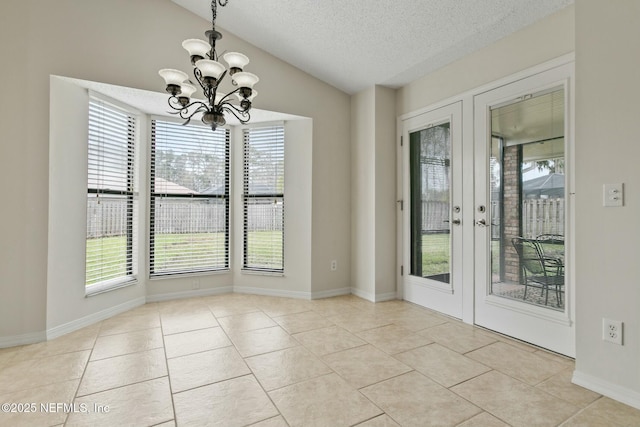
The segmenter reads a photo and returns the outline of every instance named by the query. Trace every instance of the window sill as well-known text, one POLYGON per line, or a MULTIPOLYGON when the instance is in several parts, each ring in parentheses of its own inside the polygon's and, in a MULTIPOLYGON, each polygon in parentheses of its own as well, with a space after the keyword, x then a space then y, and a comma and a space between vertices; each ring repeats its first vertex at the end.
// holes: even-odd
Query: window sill
POLYGON ((231 273, 231 270, 227 268, 227 269, 214 270, 193 272, 189 272, 179 273, 181 272, 153 274, 149 276, 149 281, 154 281, 166 279, 176 279, 193 277, 197 277, 228 274, 231 273))
POLYGON ((263 270, 253 269, 242 269, 241 272, 242 274, 253 275, 267 276, 284 277, 286 273, 282 272, 263 270))
POLYGON ((86 289, 85 298, 95 296, 104 293, 138 284, 138 281, 136 277, 134 277, 125 281, 107 282, 103 284, 96 285, 92 285, 90 288, 86 289))

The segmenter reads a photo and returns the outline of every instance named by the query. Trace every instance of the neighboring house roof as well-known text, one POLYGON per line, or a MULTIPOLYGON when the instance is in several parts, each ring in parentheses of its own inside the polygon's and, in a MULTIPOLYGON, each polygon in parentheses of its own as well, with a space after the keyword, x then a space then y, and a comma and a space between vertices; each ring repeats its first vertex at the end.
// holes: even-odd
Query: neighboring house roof
POLYGON ((180 194, 200 194, 196 191, 159 177, 155 177, 155 186, 154 191, 157 193, 180 194))
POLYGON ((551 197, 556 197, 563 198, 565 189, 565 178, 564 174, 552 173, 551 174, 531 179, 523 182, 523 192, 526 197, 538 197, 544 195, 551 197))

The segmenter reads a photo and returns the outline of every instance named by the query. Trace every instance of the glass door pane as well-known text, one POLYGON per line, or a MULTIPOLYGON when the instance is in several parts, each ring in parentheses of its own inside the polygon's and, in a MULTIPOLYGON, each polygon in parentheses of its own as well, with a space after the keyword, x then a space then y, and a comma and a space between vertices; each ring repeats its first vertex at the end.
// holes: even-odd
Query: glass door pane
POLYGON ((411 210, 411 275, 430 279, 445 283, 450 283, 451 269, 451 232, 450 228, 451 176, 450 158, 451 154, 450 123, 446 122, 410 133, 410 153, 409 163, 411 210))
POLYGON ((491 294, 564 312, 565 281, 564 276, 565 195, 564 89, 557 89, 543 93, 525 96, 520 100, 491 110, 490 198, 491 204, 491 294))

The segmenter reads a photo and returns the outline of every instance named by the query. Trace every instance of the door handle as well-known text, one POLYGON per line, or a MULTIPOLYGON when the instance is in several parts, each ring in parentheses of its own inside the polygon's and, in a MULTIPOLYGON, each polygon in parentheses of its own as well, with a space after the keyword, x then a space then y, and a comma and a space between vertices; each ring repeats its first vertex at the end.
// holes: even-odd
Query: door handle
POLYGON ((476 225, 479 226, 484 227, 488 227, 488 225, 485 220, 486 219, 481 219, 477 221, 476 220, 476 225))
POLYGON ((455 225, 459 225, 461 224, 461 220, 459 219, 455 219, 451 222, 455 225))

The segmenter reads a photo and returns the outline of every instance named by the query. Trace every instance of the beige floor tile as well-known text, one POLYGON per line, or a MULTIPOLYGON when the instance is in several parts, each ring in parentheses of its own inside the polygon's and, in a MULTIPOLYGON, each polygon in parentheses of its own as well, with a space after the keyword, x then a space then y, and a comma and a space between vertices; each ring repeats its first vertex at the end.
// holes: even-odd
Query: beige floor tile
POLYGON ((371 314, 360 311, 358 312, 349 312, 328 318, 332 322, 348 331, 353 333, 376 328, 387 325, 392 323, 388 316, 380 314, 371 314))
POLYGON ((159 313, 153 312, 148 312, 134 315, 119 315, 106 320, 102 322, 99 334, 99 336, 111 335, 160 327, 160 317, 159 313))
MULTIPOLYGON (((66 420, 68 414, 63 410, 58 411, 55 405, 48 413, 49 403, 72 404, 79 382, 79 380, 72 380, 21 391, 9 394, 0 394, 0 403, 21 404, 19 405, 30 404, 28 413, 24 411, 16 412, 10 412, 0 411, 0 425, 16 427, 25 426, 47 426, 62 423, 66 420)), ((17 405, 14 409, 17 411, 17 405)))
POLYGON ((616 426, 633 427, 640 426, 640 410, 634 408, 606 397, 602 397, 583 410, 584 416, 595 416, 603 418, 616 425, 616 426))
POLYGON ((138 331, 129 332, 113 335, 98 337, 91 355, 91 361, 127 354, 159 348, 163 348, 163 340, 160 328, 155 328, 138 331))
POLYGON ((171 396, 168 378, 165 377, 143 382, 82 397, 75 400, 77 405, 85 405, 90 410, 85 413, 71 413, 66 423, 66 427, 83 426, 101 427, 124 426, 150 426, 166 422, 174 419, 171 396), (96 405, 108 408, 108 411, 95 411, 96 405))
POLYGON ((598 415, 587 413, 583 411, 570 418, 566 421, 561 424, 560 423, 560 427, 621 427, 618 425, 613 423, 609 420, 598 415))
POLYGON ((180 333, 164 337, 167 358, 172 358, 215 349, 225 347, 232 345, 223 330, 219 327, 204 329, 180 333))
POLYGON ((402 426, 417 426, 421 427, 434 426, 454 426, 481 412, 481 410, 418 372, 413 371, 362 389, 362 393, 402 426))
POLYGON ((490 344, 497 341, 496 340, 480 330, 471 326, 464 326, 452 323, 444 323, 421 331, 420 334, 441 345, 462 354, 472 351, 490 344))
POLYGON ((251 373, 246 364, 235 349, 232 346, 219 349, 197 353, 168 360, 169 374, 173 393, 175 393, 249 374, 251 373))
POLYGON ((571 383, 573 373, 573 369, 566 369, 546 380, 535 387, 537 388, 580 407, 586 407, 600 397, 598 393, 588 390, 582 387, 571 383))
POLYGON ((357 427, 400 427, 400 425, 387 415, 385 414, 374 418, 357 425, 357 427))
POLYGON ((328 374, 332 372, 330 368, 319 359, 302 346, 299 346, 291 348, 251 357, 245 360, 263 387, 268 391, 276 389, 312 378, 328 374))
POLYGON ((491 369, 486 366, 438 344, 436 343, 425 346, 395 355, 397 359, 414 368, 445 387, 450 387, 486 372, 491 369))
POLYGON ((510 427, 508 424, 502 421, 487 412, 483 412, 460 424, 458 427, 510 427))
POLYGON ((25 346, 16 346, 14 347, 4 348, 0 348, 0 369, 14 362, 15 361, 19 361, 24 360, 19 357, 20 353, 25 346))
POLYGON ((370 345, 362 346, 327 355, 323 357, 323 361, 327 363, 333 370, 355 388, 358 389, 392 377, 400 375, 411 370, 411 368, 383 352, 370 345))
POLYGON ((310 309, 319 314, 325 317, 330 317, 339 315, 350 312, 356 312, 361 311, 348 302, 343 300, 338 300, 334 298, 327 298, 325 299, 319 299, 310 301, 310 309))
POLYGON ((0 370, 0 383, 3 393, 9 393, 27 389, 36 388, 47 385, 81 378, 89 357, 90 350, 77 352, 61 354, 39 359, 33 359, 15 362, 0 370))
POLYGON ((254 304, 248 301, 237 301, 225 302, 213 301, 209 303, 210 310, 216 318, 225 317, 261 311, 254 304))
POLYGON ((396 325, 388 325, 377 328, 359 332, 356 335, 383 351, 389 354, 395 354, 426 345, 434 342, 427 337, 418 334, 396 325))
POLYGON ((175 394, 174 399, 177 424, 181 426, 217 426, 226 427, 243 426, 274 417, 278 415, 278 411, 252 375, 246 376, 225 381, 175 394))
POLYGON ((137 307, 120 314, 120 316, 137 315, 152 313, 159 313, 159 306, 157 302, 150 302, 137 307))
POLYGON ((165 301, 158 303, 158 310, 162 315, 185 314, 208 311, 208 304, 201 298, 188 298, 186 299, 181 299, 177 300, 165 301))
POLYGON ((273 401, 291 427, 304 426, 346 426, 356 424, 382 414, 382 411, 335 374, 323 376, 268 392, 273 401))
POLYGON ((390 322, 396 325, 415 332, 441 324, 445 323, 449 320, 445 317, 429 313, 425 310, 411 308, 411 309, 390 314, 387 317, 390 322))
POLYGON ((271 317, 277 317, 295 313, 299 313, 311 310, 311 307, 308 300, 294 299, 287 299, 283 298, 261 305, 262 312, 271 317))
POLYGON ((220 318, 218 320, 223 329, 228 333, 236 333, 272 327, 277 325, 274 321, 262 312, 252 312, 250 313, 228 316, 220 318))
POLYGON ((77 395, 82 396, 161 377, 166 376, 167 372, 164 349, 159 348, 157 349, 135 353, 89 362, 86 369, 79 388, 77 395))
POLYGON ((100 328, 99 324, 78 330, 51 340, 21 347, 19 358, 23 360, 26 359, 33 359, 46 357, 54 355, 80 351, 85 350, 91 350, 95 343, 100 328))
POLYGON ((575 369, 575 360, 566 356, 565 356, 542 349, 537 349, 534 353, 539 356, 561 364, 563 364, 566 368, 575 369))
POLYGON ((297 313, 280 316, 273 319, 274 320, 289 333, 292 334, 331 326, 334 324, 326 318, 313 311, 307 311, 305 312, 297 313))
POLYGON ((289 427, 289 426, 286 422, 282 416, 276 416, 278 417, 271 418, 251 425, 250 427, 289 427))
POLYGON ((175 421, 173 420, 172 420, 165 423, 159 424, 153 427, 176 427, 175 421))
POLYGON ((314 354, 321 356, 366 344, 365 341, 337 326, 326 328, 295 334, 292 336, 297 340, 314 354))
POLYGON ((480 349, 467 353, 466 356, 519 380, 531 385, 536 385, 543 381, 560 372, 567 368, 562 363, 556 362, 540 356, 534 353, 528 352, 501 342, 496 342, 480 349))
POLYGON ((169 314, 163 314, 161 317, 162 330, 164 335, 167 335, 195 330, 215 327, 219 326, 213 315, 207 308, 207 311, 191 313, 169 314))
POLYGON ((230 337, 233 343, 243 357, 248 357, 279 350, 300 345, 297 341, 288 334, 279 326, 231 334, 230 337))
POLYGON ((492 371, 451 388, 451 390, 502 420, 515 427, 548 426, 555 426, 579 411, 578 407, 532 387, 497 371, 492 371))

